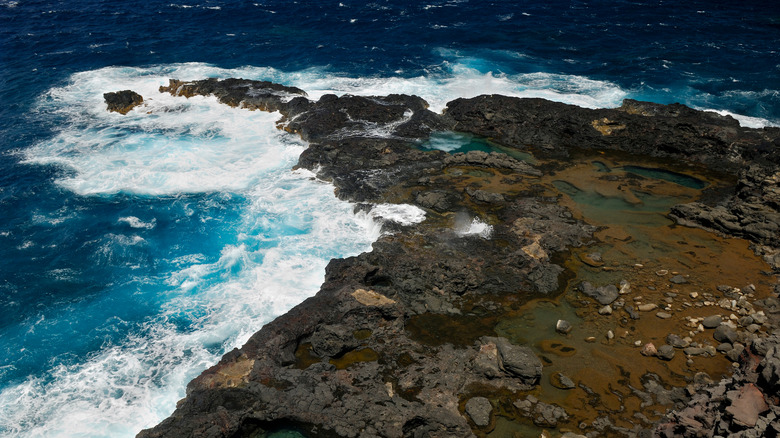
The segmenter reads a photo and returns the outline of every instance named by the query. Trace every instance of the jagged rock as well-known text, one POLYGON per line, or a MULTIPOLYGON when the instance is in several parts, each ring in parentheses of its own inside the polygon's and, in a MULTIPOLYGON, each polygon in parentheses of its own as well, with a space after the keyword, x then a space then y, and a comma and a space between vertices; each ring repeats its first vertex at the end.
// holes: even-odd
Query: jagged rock
POLYGON ((337 356, 344 352, 355 348, 359 343, 354 337, 351 331, 341 325, 320 325, 313 334, 310 339, 314 353, 321 357, 332 357, 337 356))
POLYGON ((619 291, 615 285, 610 285, 598 287, 597 288, 586 281, 579 284, 579 290, 584 294, 593 298, 602 305, 608 305, 615 301, 619 295, 619 291))
POLYGON ((538 382, 542 374, 542 363, 530 348, 511 344, 506 338, 485 338, 490 340, 496 344, 499 355, 499 367, 508 373, 521 379, 524 383, 534 385, 538 382))
POLYGON ((671 345, 672 347, 681 349, 689 346, 690 342, 686 340, 675 334, 669 334, 666 339, 667 344, 671 345))
POLYGON ((641 351, 641 354, 645 356, 655 356, 659 353, 658 352, 654 344, 652 343, 648 343, 643 346, 643 347, 641 351))
POLYGON ((490 423, 490 418, 492 411, 492 406, 489 400, 483 397, 473 397, 465 404, 465 410, 474 423, 479 427, 487 427, 490 423))
POLYGON ((673 358, 675 354, 674 348, 670 345, 662 345, 662 346, 658 348, 656 356, 660 358, 660 359, 667 360, 667 361, 673 359, 673 358))
POLYGON ((732 404, 725 410, 731 414, 735 423, 741 426, 750 427, 755 427, 760 414, 769 410, 768 406, 761 391, 754 385, 749 383, 734 391, 729 391, 727 398, 732 404))
POLYGON ((558 320, 556 324, 556 331, 563 334, 567 334, 571 332, 572 328, 572 327, 571 323, 565 320, 558 320))
POLYGON ((103 97, 107 105, 107 110, 110 111, 117 112, 124 115, 137 106, 143 104, 143 97, 139 94, 131 90, 123 90, 123 91, 103 93, 103 97))

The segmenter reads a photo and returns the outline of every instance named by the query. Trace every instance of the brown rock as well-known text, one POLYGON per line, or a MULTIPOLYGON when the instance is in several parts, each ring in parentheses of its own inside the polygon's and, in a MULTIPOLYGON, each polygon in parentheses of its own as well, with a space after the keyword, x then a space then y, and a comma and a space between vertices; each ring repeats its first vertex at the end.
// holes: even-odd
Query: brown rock
POLYGON ((731 402, 731 406, 727 407, 726 411, 732 415, 735 423, 742 426, 751 427, 755 426, 761 413, 766 412, 769 408, 760 389, 750 382, 737 390, 728 392, 727 397, 731 402))

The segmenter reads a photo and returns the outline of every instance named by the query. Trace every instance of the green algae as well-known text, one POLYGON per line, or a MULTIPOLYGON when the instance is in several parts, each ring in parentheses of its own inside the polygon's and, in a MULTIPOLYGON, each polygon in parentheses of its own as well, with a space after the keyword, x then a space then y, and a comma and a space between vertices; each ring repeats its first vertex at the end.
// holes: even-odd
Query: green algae
POLYGON ((312 365, 321 361, 321 358, 317 357, 313 352, 311 343, 305 343, 299 345, 294 354, 296 359, 295 363, 295 367, 299 369, 305 369, 312 365))
POLYGON ((362 348, 364 349, 350 351, 338 358, 331 359, 330 363, 334 365, 338 370, 343 370, 362 362, 373 362, 379 360, 379 355, 373 349, 367 348, 362 348))
POLYGON ((410 334, 411 339, 430 346, 438 346, 448 343, 458 346, 469 346, 482 336, 495 336, 493 328, 495 323, 494 318, 486 317, 476 317, 472 315, 450 315, 426 313, 412 316, 407 322, 406 329, 410 334))

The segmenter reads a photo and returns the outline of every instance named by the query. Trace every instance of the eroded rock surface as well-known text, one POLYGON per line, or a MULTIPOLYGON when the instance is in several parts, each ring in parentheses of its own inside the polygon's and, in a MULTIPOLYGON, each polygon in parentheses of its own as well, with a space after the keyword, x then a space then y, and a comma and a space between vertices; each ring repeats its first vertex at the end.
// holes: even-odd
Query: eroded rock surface
POLYGON ((143 102, 143 97, 139 94, 131 90, 125 90, 121 91, 104 93, 103 97, 107 105, 107 111, 117 112, 124 115, 137 106, 141 105, 143 102))

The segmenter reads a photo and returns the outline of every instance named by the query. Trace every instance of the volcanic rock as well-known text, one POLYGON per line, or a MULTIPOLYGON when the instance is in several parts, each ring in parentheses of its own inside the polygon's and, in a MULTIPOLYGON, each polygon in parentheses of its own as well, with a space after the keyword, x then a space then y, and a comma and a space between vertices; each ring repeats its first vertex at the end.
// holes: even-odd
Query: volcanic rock
POLYGON ((143 98, 141 95, 131 90, 125 90, 121 91, 104 93, 103 96, 106 103, 108 111, 117 112, 124 115, 137 106, 142 104, 143 98))

